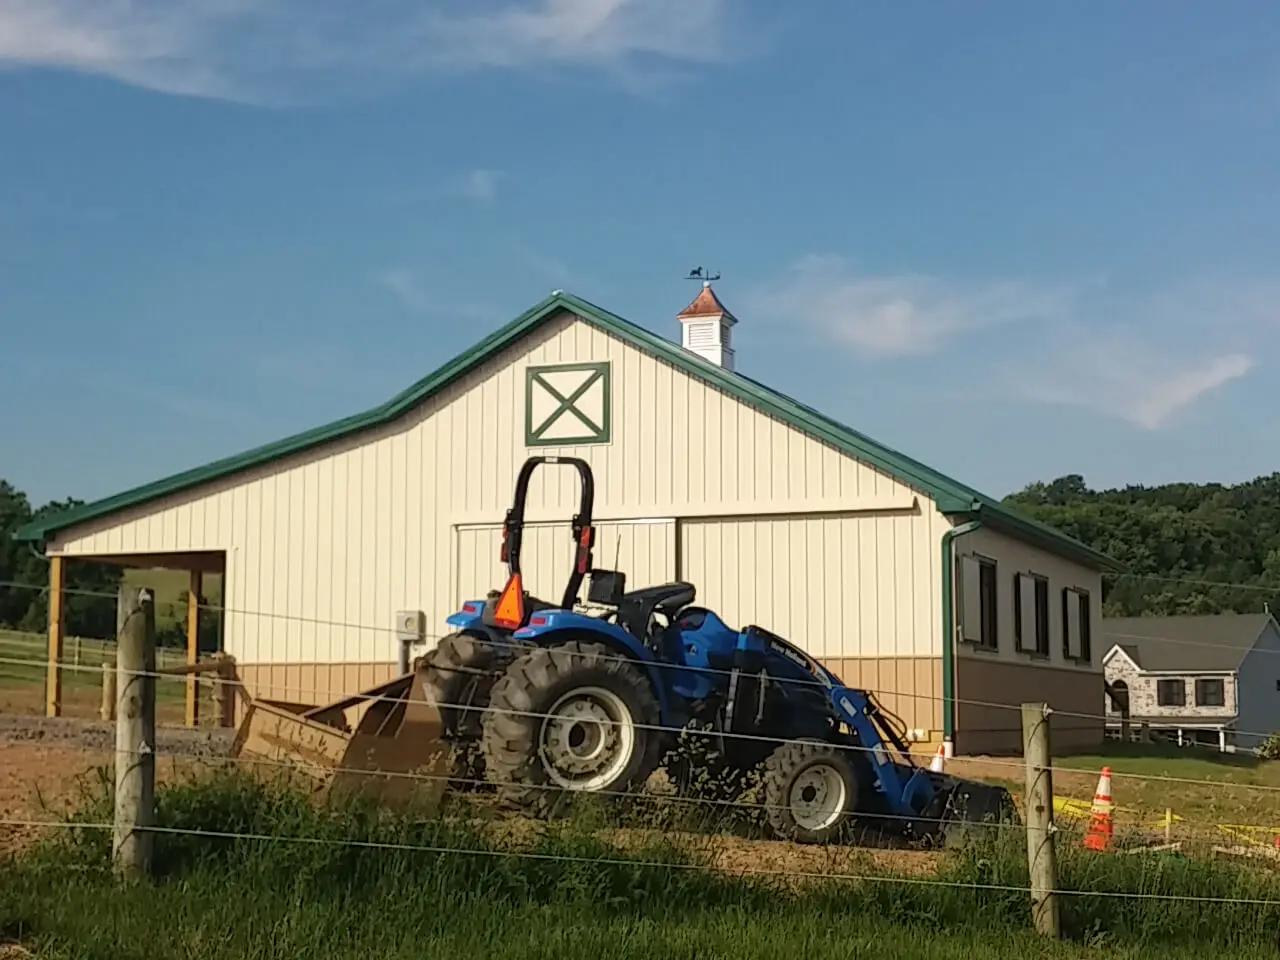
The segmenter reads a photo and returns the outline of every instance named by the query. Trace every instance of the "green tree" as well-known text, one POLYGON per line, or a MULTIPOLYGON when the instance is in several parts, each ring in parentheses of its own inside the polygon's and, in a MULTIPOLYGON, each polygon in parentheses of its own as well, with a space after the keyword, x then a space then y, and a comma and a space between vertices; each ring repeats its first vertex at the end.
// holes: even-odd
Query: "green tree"
POLYGON ((1104 586, 1104 612, 1106 616, 1195 614, 1225 612, 1260 612, 1270 603, 1280 603, 1280 476, 1279 472, 1236 485, 1175 483, 1151 487, 1131 486, 1106 490, 1091 490, 1080 475, 1068 475, 1046 483, 1033 483, 1004 501, 1035 518, 1052 525, 1119 560, 1129 575, 1109 577, 1104 586))
POLYGON ((13 540, 12 535, 17 528, 31 519, 32 512, 27 496, 12 486, 8 481, 0 480, 0 627, 15 627, 23 618, 33 598, 32 592, 10 584, 25 582, 23 578, 28 573, 30 551, 27 545, 13 540))
MULTIPOLYGON (((34 511, 30 507, 28 498, 6 481, 0 479, 0 626, 37 632, 47 629, 49 562, 28 544, 14 540, 13 535, 19 527, 32 519, 80 505, 81 501, 71 499, 51 502, 34 511)), ((122 573, 121 568, 108 564, 71 559, 66 562, 64 610, 66 634, 102 638, 114 636, 116 627, 116 594, 122 573)))

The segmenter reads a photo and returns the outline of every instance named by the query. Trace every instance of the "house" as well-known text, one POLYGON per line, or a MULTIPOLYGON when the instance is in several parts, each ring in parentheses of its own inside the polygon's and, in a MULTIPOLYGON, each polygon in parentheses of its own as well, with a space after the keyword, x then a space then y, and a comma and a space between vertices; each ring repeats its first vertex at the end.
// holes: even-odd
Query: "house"
MULTIPOLYGON (((731 331, 738 322, 708 284, 678 317, 682 342, 673 342, 577 297, 558 291, 384 404, 372 410, 31 523, 18 534, 49 555, 56 615, 62 560, 75 557, 146 567, 166 567, 224 574, 224 644, 253 695, 316 703, 385 681, 404 663, 398 631, 408 629, 414 655, 435 644, 451 611, 505 582, 499 555, 501 526, 519 466, 532 453, 577 455, 591 462, 596 476, 597 563, 624 570, 633 586, 683 579, 697 584, 698 600, 737 625, 756 623, 794 640, 853 684, 873 690, 918 741, 970 753, 1020 750, 1018 703, 1042 698, 1063 712, 1056 743, 1101 743, 1103 722, 1070 714, 1098 714, 1103 671, 1090 642, 1100 623, 1101 571, 1111 562, 1089 547, 736 371, 731 331)), ((539 470, 530 493, 523 568, 532 593, 556 598, 570 563, 566 522, 576 505, 574 478, 539 470)), ((51 615, 51 660, 59 648, 60 617, 51 615)), ((50 712, 56 712, 56 669, 51 671, 50 712)))
POLYGON ((1105 702, 1108 731, 1120 731, 1120 705, 1128 702, 1131 730, 1144 723, 1182 743, 1205 743, 1226 751, 1229 746, 1251 750, 1280 727, 1280 628, 1270 613, 1156 617, 1108 618, 1103 621, 1103 637, 1108 650, 1103 659, 1106 680, 1113 693, 1105 702))

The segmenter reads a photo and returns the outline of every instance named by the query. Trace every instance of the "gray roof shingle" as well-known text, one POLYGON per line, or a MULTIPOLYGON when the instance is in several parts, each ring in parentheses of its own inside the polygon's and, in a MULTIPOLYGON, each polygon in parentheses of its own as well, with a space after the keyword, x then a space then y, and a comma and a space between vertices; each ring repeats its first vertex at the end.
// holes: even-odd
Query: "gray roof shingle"
POLYGON ((1229 614, 1194 616, 1107 618, 1102 621, 1102 632, 1107 650, 1116 644, 1144 670, 1202 672, 1236 670, 1272 618, 1265 614, 1229 614))

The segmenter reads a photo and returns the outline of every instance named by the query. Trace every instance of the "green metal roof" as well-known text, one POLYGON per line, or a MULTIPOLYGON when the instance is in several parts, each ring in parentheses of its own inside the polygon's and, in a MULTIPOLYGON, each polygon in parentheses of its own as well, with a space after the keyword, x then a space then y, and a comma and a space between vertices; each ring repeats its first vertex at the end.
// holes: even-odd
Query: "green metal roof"
POLYGON ((388 401, 365 412, 84 505, 32 521, 15 532, 17 539, 42 543, 52 533, 301 452, 397 419, 563 311, 570 313, 641 350, 719 388, 735 398, 880 469, 931 497, 945 515, 982 519, 983 524, 1095 568, 1119 568, 1113 560, 1057 530, 1032 519, 756 381, 706 361, 674 343, 578 297, 557 292, 388 401))

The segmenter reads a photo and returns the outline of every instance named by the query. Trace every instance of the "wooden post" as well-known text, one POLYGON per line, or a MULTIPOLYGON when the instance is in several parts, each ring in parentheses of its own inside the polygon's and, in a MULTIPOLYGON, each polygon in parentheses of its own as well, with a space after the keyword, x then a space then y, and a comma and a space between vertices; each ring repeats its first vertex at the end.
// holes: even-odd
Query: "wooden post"
POLYGON ((46 678, 46 717, 60 717, 62 713, 62 680, 61 665, 64 643, 64 557, 54 555, 50 561, 50 577, 48 607, 48 660, 46 678))
POLYGON ((100 717, 103 722, 110 722, 116 720, 117 686, 116 661, 112 659, 105 659, 102 665, 102 687, 100 711, 100 717))
POLYGON ((235 727, 235 668, 234 659, 224 652, 220 652, 213 658, 218 664, 213 683, 213 696, 218 724, 223 728, 235 727))
POLYGON ((118 687, 115 768, 115 803, 113 853, 116 871, 128 875, 147 874, 151 867, 153 837, 147 828, 154 823, 155 748, 155 671, 156 667, 154 598, 148 589, 139 591, 126 624, 119 634, 117 657, 117 683, 118 687))
MULTIPOLYGON (((187 665, 192 666, 197 663, 199 656, 199 604, 202 587, 202 575, 200 571, 191 570, 189 578, 187 613, 187 665)), ((198 726, 199 713, 198 700, 199 691, 197 674, 189 673, 186 678, 185 722, 188 727, 198 726)))
POLYGON ((1056 939, 1060 937, 1060 915, 1056 893, 1057 877, 1051 760, 1049 706, 1041 701, 1021 705, 1026 778, 1027 844, 1034 926, 1039 933, 1056 939))

